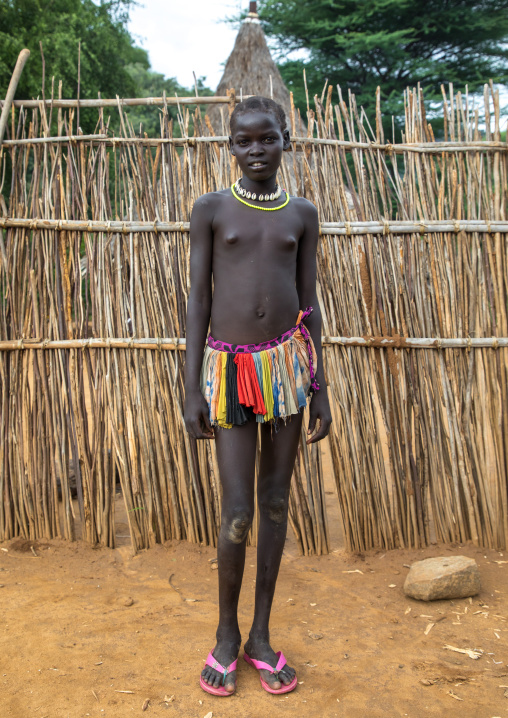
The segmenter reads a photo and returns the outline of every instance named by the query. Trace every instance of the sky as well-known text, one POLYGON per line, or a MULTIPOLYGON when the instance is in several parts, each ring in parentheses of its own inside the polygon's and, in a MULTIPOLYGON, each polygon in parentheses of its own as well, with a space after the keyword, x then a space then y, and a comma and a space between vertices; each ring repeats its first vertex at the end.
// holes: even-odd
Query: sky
POLYGON ((138 44, 147 50, 153 70, 169 77, 175 77, 181 85, 191 88, 194 83, 193 70, 198 78, 204 75, 205 85, 215 90, 222 76, 224 63, 232 50, 238 30, 235 26, 221 21, 226 17, 236 15, 241 9, 248 9, 248 2, 244 0, 139 0, 139 4, 131 8, 129 29, 138 44))

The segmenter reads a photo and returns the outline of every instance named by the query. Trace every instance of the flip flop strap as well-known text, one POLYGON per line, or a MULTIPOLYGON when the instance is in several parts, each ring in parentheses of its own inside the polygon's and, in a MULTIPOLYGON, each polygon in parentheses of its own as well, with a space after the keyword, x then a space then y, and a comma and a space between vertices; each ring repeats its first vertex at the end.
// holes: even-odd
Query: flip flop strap
POLYGON ((210 652, 204 664, 213 668, 219 672, 223 674, 223 685, 225 682, 226 676, 231 672, 235 670, 237 665, 237 660, 235 660, 226 668, 219 663, 213 656, 212 652, 210 652))
POLYGON ((286 661, 284 656, 282 652, 277 652, 278 661, 275 668, 263 661, 258 660, 254 659, 250 659, 254 665, 257 670, 265 669, 271 672, 272 674, 277 673, 286 665, 286 661))
POLYGON ((277 674, 286 664, 286 660, 282 652, 276 652, 279 657, 279 659, 276 666, 275 671, 277 674))

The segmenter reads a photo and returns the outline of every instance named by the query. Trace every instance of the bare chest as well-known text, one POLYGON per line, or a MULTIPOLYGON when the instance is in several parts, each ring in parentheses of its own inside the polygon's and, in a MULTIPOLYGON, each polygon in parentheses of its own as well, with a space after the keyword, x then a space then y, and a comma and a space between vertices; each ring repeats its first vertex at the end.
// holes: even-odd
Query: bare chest
POLYGON ((273 212, 257 210, 247 208, 245 212, 241 207, 239 211, 230 211, 218 217, 214 227, 214 253, 233 256, 239 259, 243 256, 254 254, 268 258, 272 255, 292 256, 297 254, 299 241, 303 230, 300 224, 289 212, 285 212, 286 208, 273 212))

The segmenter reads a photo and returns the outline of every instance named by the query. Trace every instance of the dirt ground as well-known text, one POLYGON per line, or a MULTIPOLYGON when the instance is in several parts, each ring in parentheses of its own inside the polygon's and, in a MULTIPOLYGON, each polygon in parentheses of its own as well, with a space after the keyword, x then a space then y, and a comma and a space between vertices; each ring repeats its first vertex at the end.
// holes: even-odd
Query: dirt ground
MULTIPOLYGON (((115 549, 95 549, 81 542, 13 540, 0 545, 0 718, 81 718, 85 716, 119 718, 135 715, 196 718, 255 718, 275 715, 320 718, 410 717, 485 718, 508 716, 508 563, 500 552, 480 549, 472 545, 437 546, 420 551, 369 552, 353 556, 336 547, 328 557, 299 557, 291 535, 288 539, 275 598, 272 622, 272 642, 298 671, 299 686, 292 695, 274 696, 263 692, 255 671, 240 660, 237 692, 225 700, 207 695, 199 687, 198 677, 207 652, 213 647, 217 613, 217 572, 210 561, 216 554, 212 548, 174 542, 132 556, 125 525, 117 524, 120 546, 115 549), (401 589, 410 564, 425 557, 458 554, 470 556, 478 562, 482 578, 482 593, 471 599, 425 603, 407 598, 401 589), (466 655, 444 648, 476 649, 482 656, 475 661, 466 655)), ((249 547, 240 607, 241 630, 247 638, 253 608, 256 550, 249 547)), ((331 534, 336 546, 341 541, 337 530, 331 534)))

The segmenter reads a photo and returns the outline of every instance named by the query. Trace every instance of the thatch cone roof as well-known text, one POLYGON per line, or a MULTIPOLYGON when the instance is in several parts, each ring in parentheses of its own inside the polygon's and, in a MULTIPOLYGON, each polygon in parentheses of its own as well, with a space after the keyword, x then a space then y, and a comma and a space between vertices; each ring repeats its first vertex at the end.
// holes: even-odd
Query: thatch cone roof
MULTIPOLYGON (((273 98, 277 102, 282 105, 286 112, 289 129, 291 111, 290 94, 284 83, 279 71, 271 56, 257 13, 251 11, 242 24, 236 39, 234 47, 226 63, 224 73, 215 94, 225 96, 227 90, 234 88, 238 98, 248 95, 260 95, 273 98)), ((209 117, 217 134, 222 134, 221 106, 211 105, 208 112, 209 117)), ((227 106, 222 106, 222 113, 227 123, 229 116, 227 106)), ((227 124, 224 130, 229 134, 229 128, 227 124)))

